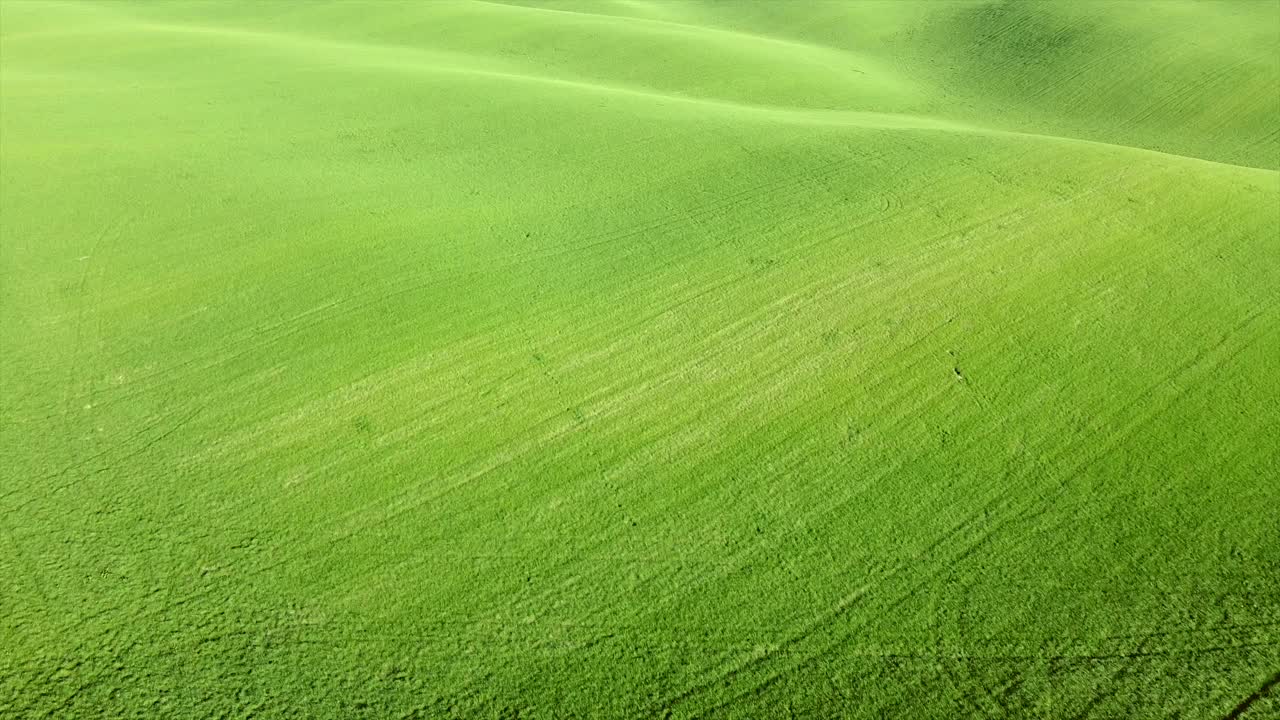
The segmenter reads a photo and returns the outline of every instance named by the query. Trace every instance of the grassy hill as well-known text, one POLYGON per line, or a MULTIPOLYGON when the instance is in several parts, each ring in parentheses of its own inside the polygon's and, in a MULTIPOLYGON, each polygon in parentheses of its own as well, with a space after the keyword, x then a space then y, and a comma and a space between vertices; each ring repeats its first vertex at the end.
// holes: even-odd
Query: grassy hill
POLYGON ((0 716, 28 717, 859 717, 1264 718, 1280 711, 1280 296, 1280 3, 1272 2, 485 2, 2 2, 0 8, 0 716))

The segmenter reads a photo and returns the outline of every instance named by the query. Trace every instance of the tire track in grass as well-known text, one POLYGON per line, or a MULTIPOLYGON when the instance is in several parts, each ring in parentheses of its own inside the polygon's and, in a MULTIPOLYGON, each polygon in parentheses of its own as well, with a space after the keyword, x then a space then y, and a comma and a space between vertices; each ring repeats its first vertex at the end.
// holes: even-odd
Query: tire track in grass
MULTIPOLYGON (((1229 343, 1259 319, 1268 315, 1271 307, 1265 306, 1255 310, 1221 336, 1211 348, 1201 350, 1111 412, 1111 417, 1125 417, 1133 408, 1146 408, 1149 400, 1175 380, 1191 373, 1211 373, 1223 364, 1230 361, 1259 341, 1259 334, 1255 333, 1247 337, 1233 349, 1219 357, 1229 343), (1205 366, 1205 362, 1212 358, 1212 362, 1205 366)), ((1080 475, 1111 453, 1125 446, 1127 440, 1189 392, 1181 389, 1173 394, 1163 407, 1149 408, 1112 435, 1108 441, 1102 443, 1099 452, 1094 453, 1090 461, 1064 475, 1053 495, 1034 508, 1026 509, 1020 517, 1011 519, 1012 523, 1033 521, 1055 506, 1057 502, 1071 487, 1071 479, 1080 475)), ((1059 462, 1055 456, 1051 462, 1059 462)))
MULTIPOLYGON (((843 232, 833 236, 829 236, 801 247, 789 257, 782 260, 783 264, 799 259, 803 251, 820 244, 844 237, 859 230, 885 220, 881 218, 875 218, 852 228, 846 227, 843 232)), ((644 324, 666 313, 672 308, 708 293, 706 288, 690 298, 678 302, 637 321, 633 326, 644 324)), ((850 280, 834 284, 830 283, 828 278, 818 278, 811 287, 822 285, 828 289, 827 296, 845 288, 856 280, 850 280)), ((738 283, 750 278, 751 273, 744 273, 738 276, 724 281, 714 290, 720 290, 732 284, 738 283)), ((969 231, 996 221, 1000 216, 979 221, 970 227, 969 231)), ((955 230, 949 229, 936 237, 941 238, 951 237, 955 230)), ((950 262, 949 257, 936 257, 938 265, 950 262)), ((801 288, 790 294, 795 297, 811 288, 801 288)), ((1014 209, 1007 212, 1003 217, 1015 217, 1018 211, 1014 209)), ((840 220, 834 219, 831 223, 836 224, 840 220)))
MULTIPOLYGON (((249 354, 255 350, 270 345, 311 327, 332 319, 332 315, 318 318, 313 322, 305 324, 286 333, 277 334, 267 333, 255 333, 260 337, 265 337, 262 342, 252 344, 235 354, 219 360, 215 363, 207 363, 203 368, 213 367, 214 365, 232 361, 249 354)), ((358 311, 375 303, 384 301, 395 294, 384 294, 366 302, 356 304, 343 310, 339 315, 345 315, 358 311)), ((845 228, 844 232, 836 235, 834 239, 844 236, 870 224, 887 221, 886 218, 874 217, 861 226, 854 228, 845 228)), ((833 168, 825 177, 834 176, 840 168, 847 166, 848 159, 832 163, 826 167, 833 168)), ((438 278, 406 288, 397 292, 409 292, 438 283, 438 278)), ((660 267, 671 267, 684 259, 676 256, 660 267)), ((793 257, 798 256, 801 251, 811 249, 814 245, 826 243, 815 243, 794 252, 793 257)), ((688 218, 676 217, 663 223, 668 224, 681 221, 688 218)), ((341 299, 330 303, 333 305, 346 303, 346 299, 341 299)), ((838 218, 833 218, 832 223, 838 222, 838 218)), ((1122 178, 1113 178, 1114 183, 1122 178)), ((800 182, 799 187, 804 187, 804 183, 800 182)), ((1065 201, 1070 201, 1077 198, 1069 198, 1065 201)), ((743 202, 752 198, 746 197, 743 202)), ((1102 188, 1094 188, 1095 192, 1102 188)), ((707 247, 699 250, 704 252, 707 247)))
MULTIPOLYGON (((201 406, 190 412, 186 412, 186 408, 179 407, 143 426, 125 438, 116 440, 107 448, 81 458, 76 462, 34 480, 39 483, 44 483, 65 478, 68 474, 77 473, 96 461, 116 455, 116 451, 122 450, 126 451, 110 464, 117 464, 140 455, 189 423, 204 410, 206 406, 201 406), (181 418, 171 424, 167 421, 175 418, 181 418), (133 449, 128 446, 137 445, 133 449)), ((65 491, 84 478, 73 478, 55 486, 44 488, 47 492, 58 492, 65 491)), ((33 496, 15 506, 14 510, 20 510, 45 498, 33 496)), ((18 491, 13 491, 6 495, 13 495, 18 491)))
MULTIPOLYGON (((944 327, 954 321, 955 315, 930 331, 919 337, 914 341, 904 350, 899 350, 898 354, 911 350, 927 340, 931 335, 944 327)), ((908 370, 917 366, 922 362, 926 361, 928 358, 923 357, 905 369, 908 370)), ((908 388, 903 390, 904 396, 910 396, 916 394, 912 389, 908 388)), ((894 363, 885 363, 886 368, 894 363)))
MULTIPOLYGON (((1093 653, 1067 656, 1057 655, 1028 655, 1027 659, 1043 658, 1048 660, 1069 658, 1095 661, 1161 657, 1177 654, 1195 655, 1216 652, 1225 652, 1275 646, 1267 641, 1234 643, 1234 644, 1169 651, 1147 651, 1147 646, 1154 638, 1168 635, 1172 633, 1149 632, 1141 636, 1136 650, 1118 653, 1104 654, 1093 653)), ((842 641, 836 641, 824 651, 804 659, 802 663, 788 672, 793 673, 825 656, 829 655, 836 651, 842 641)), ((1113 677, 1112 684, 1117 683, 1130 672, 1127 665, 1118 669, 1113 677)), ((1111 695, 1107 694, 1096 698, 1081 716, 1085 716, 1090 709, 1111 695)), ((764 684, 766 686, 780 679, 788 673, 780 671, 764 684)), ((735 697, 739 698, 753 696, 762 688, 754 688, 735 697)), ((898 600, 891 606, 891 610, 899 606, 915 592, 913 591, 898 600)), ((991 536, 991 530, 978 540, 978 544, 985 543, 991 536)), ((917 585, 917 591, 932 584, 929 579, 917 585)), ((961 554, 961 558, 972 553, 972 546, 961 554)), ((1267 627, 1273 623, 1259 623, 1258 627, 1267 627)), ((716 707, 725 707, 726 703, 716 707)))
POLYGON ((406 491, 407 493, 407 490, 406 491))
MULTIPOLYGON (((104 226, 91 245, 88 255, 78 259, 85 264, 76 288, 76 305, 73 342, 68 358, 68 373, 65 387, 62 418, 64 449, 69 462, 73 464, 78 454, 72 439, 75 413, 72 406, 78 394, 75 387, 80 384, 80 363, 84 341, 84 333, 86 306, 89 302, 90 285, 89 280, 97 265, 103 264, 99 256, 117 237, 126 220, 126 216, 118 215, 104 226)), ((95 291, 99 297, 102 291, 102 284, 100 280, 95 291)))
MULTIPOLYGON (((73 439, 75 387, 80 379, 80 359, 84 338, 85 315, 90 289, 90 277, 96 265, 101 265, 102 261, 96 258, 118 238, 121 228, 128 223, 128 216, 118 215, 103 226, 90 247, 89 254, 79 259, 85 264, 76 287, 76 308, 72 346, 68 358, 68 370, 64 393, 62 420, 63 447, 70 464, 59 476, 63 475, 76 466, 78 459, 73 439)), ((58 605, 46 591, 41 577, 45 573, 31 559, 9 518, 14 513, 20 512, 39 496, 33 496, 8 510, 3 525, 4 533, 14 548, 19 563, 30 577, 35 591, 47 612, 58 605)), ((24 491, 24 487, 11 487, 5 494, 6 499, 24 491)), ((102 293, 102 277, 98 278, 96 293, 102 293)), ((45 482, 43 477, 36 482, 45 482)))
POLYGON ((690 300, 691 300, 691 299, 690 298, 690 300))
POLYGON ((42 578, 44 573, 31 558, 24 545, 18 538, 16 528, 12 521, 13 515, 12 510, 6 510, 0 520, 0 528, 14 550, 15 568, 24 576, 28 578, 35 595, 40 600, 40 605, 36 612, 37 615, 44 614, 46 622, 55 605, 53 599, 45 588, 45 584, 42 578))
MULTIPOLYGON (((626 407, 620 407, 614 412, 622 412, 626 407)), ((678 369, 671 372, 674 374, 677 374, 681 371, 678 369)), ((412 510, 414 506, 410 506, 412 507, 405 508, 405 511, 412 510)), ((725 401, 726 402, 730 401, 727 398, 725 401)), ((800 381, 799 377, 796 381, 800 381)))
MULTIPOLYGON (((1046 663, 1065 661, 1072 663, 1126 662, 1117 672, 1122 678, 1135 659, 1158 659, 1202 656, 1225 652, 1236 652, 1274 646, 1268 642, 1246 642, 1214 646, 1167 650, 1144 650, 1119 653, 1099 653, 1086 651, 1069 654, 1020 653, 999 652, 978 654, 968 653, 868 652, 849 648, 847 644, 850 634, 832 642, 816 653, 797 650, 770 650, 768 655, 796 659, 796 664, 789 668, 772 673, 761 682, 694 713, 693 718, 713 715, 749 698, 758 698, 773 685, 787 677, 796 675, 811 665, 839 653, 843 657, 874 658, 890 660, 962 661, 972 663, 1023 663, 1027 661, 1046 663)), ((927 579, 890 605, 885 613, 893 611, 930 583, 927 579)), ((1007 697, 998 698, 991 694, 990 688, 983 686, 983 690, 1002 706, 1007 702, 1007 697)), ((726 678, 721 677, 707 685, 705 689, 718 685, 726 678)), ((1009 638, 987 638, 992 643, 1008 642, 1009 638)), ((747 668, 744 666, 729 673, 730 678, 747 668)), ((1018 685, 1019 673, 1015 670, 1013 685, 1018 685)))
MULTIPOLYGON (((1144 660, 1167 655, 1158 651, 1149 651, 1148 647, 1155 640, 1168 634, 1157 631, 1148 631, 1139 636, 1139 642, 1133 651, 1120 654, 1117 658, 1128 661, 1118 667, 1105 684, 1095 687, 1094 695, 1079 712, 1072 716, 1072 720, 1085 720, 1093 715, 1096 710, 1116 697, 1121 691, 1121 685, 1134 671, 1140 664, 1133 660, 1144 660)), ((1261 642, 1257 643, 1245 643, 1221 647, 1188 649, 1184 654, 1195 657, 1214 651, 1238 650, 1268 646, 1270 643, 1261 642)), ((1229 591, 1219 595, 1211 606, 1221 606, 1229 591)), ((1125 712, 1132 710, 1133 700, 1131 697, 1122 707, 1125 712)))
POLYGON ((1146 648, 1154 636, 1148 634, 1140 639, 1133 652, 1124 655, 1121 659, 1126 660, 1117 667, 1102 685, 1095 685, 1093 697, 1085 704, 1081 710, 1072 716, 1071 720, 1086 720, 1095 709, 1115 696, 1120 690, 1121 683, 1133 672, 1137 665, 1133 660, 1142 657, 1149 657, 1146 653, 1146 648))
MULTIPOLYGON (((1251 313, 1234 328, 1225 333, 1213 347, 1207 350, 1203 350, 1172 371, 1162 379, 1158 380, 1137 396, 1133 397, 1123 406, 1114 412, 1115 415, 1122 415, 1130 409, 1143 403, 1147 397, 1176 377, 1184 373, 1202 362, 1206 356, 1219 350, 1235 335, 1261 317, 1267 314, 1268 308, 1264 307, 1257 309, 1251 313)), ((1247 343, 1228 355, 1218 359, 1212 367, 1216 367, 1231 359, 1248 347, 1250 343, 1247 343)), ((1113 448, 1123 440, 1118 440, 1107 445, 1113 448)), ((1132 432, 1137 428, 1130 428, 1132 432)), ((1122 432, 1121 437, 1126 435, 1122 432)))
MULTIPOLYGON (((795 655, 800 663, 786 671, 778 671, 764 681, 729 699, 698 714, 703 715, 713 712, 741 699, 758 693, 786 675, 797 671, 835 650, 840 641, 829 644, 825 650, 818 653, 804 652, 800 650, 820 630, 843 616, 874 589, 892 582, 919 565, 919 561, 929 557, 938 549, 949 543, 953 537, 964 534, 980 517, 984 517, 999 500, 997 497, 938 537, 921 551, 900 560, 886 573, 861 585, 837 600, 832 606, 766 653, 733 663, 699 683, 661 700, 655 706, 653 711, 670 710, 721 684, 728 686, 736 677, 770 661, 775 652, 784 657, 795 655)), ((914 589, 892 603, 885 612, 891 611, 913 594, 914 589)), ((917 589, 931 583, 931 576, 917 584, 917 589)), ((864 626, 870 620, 864 619, 857 625, 864 626)))
POLYGON ((1270 695, 1273 690, 1280 685, 1280 670, 1273 674, 1256 690, 1246 697, 1223 717, 1223 720, 1237 720, 1245 715, 1255 703, 1270 695))
MULTIPOLYGON (((979 541, 971 545, 952 561, 953 565, 963 561, 1010 527, 1019 523, 1032 522, 1055 506, 1058 498, 1070 488, 1072 478, 1079 477, 1117 450, 1125 446, 1130 438, 1185 396, 1187 391, 1175 393, 1165 405, 1140 414, 1115 433, 1082 463, 1064 473, 1053 495, 1037 504, 1000 519, 979 541)), ((1175 379, 1200 366, 1209 355, 1222 349, 1230 339, 1238 336, 1241 330, 1247 327, 1267 311, 1263 308, 1254 312, 1234 328, 1225 333, 1220 341, 1209 350, 1201 352, 1169 373, 1113 412, 1112 416, 1124 417, 1134 406, 1145 406, 1148 398, 1175 379)), ((1258 334, 1252 334, 1238 347, 1222 357, 1217 359, 1199 372, 1210 373, 1258 341, 1258 334)), ((1060 453, 1049 458, 1050 465, 1056 465, 1064 460, 1070 448, 1064 448, 1060 453)), ((1089 438, 1082 438, 1075 446, 1090 442, 1089 438)))
MULTIPOLYGON (((881 585, 917 565, 917 560, 931 556, 934 550, 949 544, 951 538, 969 528, 979 516, 988 517, 992 511, 1007 507, 1007 496, 991 501, 979 511, 971 514, 967 519, 940 537, 922 553, 898 565, 898 569, 875 585, 881 585)), ((766 659, 768 655, 748 661, 724 674, 713 678, 700 686, 696 686, 668 701, 667 708, 691 698, 697 694, 735 676, 766 659)), ((994 528, 987 529, 973 542, 969 543, 949 564, 954 565, 975 552, 1011 524, 1023 520, 1021 513, 999 520, 994 528)), ((1128 429, 1099 454, 1092 454, 1085 464, 1066 474, 1067 477, 1076 476, 1111 451, 1124 444, 1124 440, 1144 424, 1144 419, 1130 425, 1128 429)), ((832 619, 840 617, 852 603, 868 593, 871 587, 864 586, 837 603, 829 614, 832 619)), ((784 649, 793 647, 807 640, 808 636, 831 621, 817 621, 807 631, 783 644, 784 649)), ((806 659, 801 665, 791 669, 792 673, 836 651, 842 641, 835 641, 824 650, 806 659)), ((1236 336, 1240 329, 1247 326, 1264 312, 1265 308, 1257 311, 1226 335, 1213 349, 1221 349, 1228 338, 1236 336)), ((1170 377, 1179 375, 1188 368, 1198 366, 1206 353, 1201 353, 1172 373, 1170 377)), ((1151 638, 1148 634, 1139 643, 1137 651, 1119 657, 1140 656, 1151 638)), ((889 610, 894 609, 914 594, 914 590, 896 600, 889 610)), ((1121 414, 1149 393, 1144 393, 1138 400, 1133 400, 1116 412, 1121 414)), ((921 589, 932 584, 931 578, 927 578, 915 588, 921 589)), ((780 671, 766 685, 781 678, 785 673, 780 671)), ((1163 379, 1152 387, 1157 388, 1167 383, 1163 379)), ((1255 340, 1255 336, 1245 341, 1245 348, 1255 340)), ((1152 413, 1144 416, 1148 420, 1157 414, 1152 413)), ((1122 678, 1128 671, 1117 671, 1122 678)), ((1085 443, 1087 438, 1081 440, 1077 445, 1085 443)))

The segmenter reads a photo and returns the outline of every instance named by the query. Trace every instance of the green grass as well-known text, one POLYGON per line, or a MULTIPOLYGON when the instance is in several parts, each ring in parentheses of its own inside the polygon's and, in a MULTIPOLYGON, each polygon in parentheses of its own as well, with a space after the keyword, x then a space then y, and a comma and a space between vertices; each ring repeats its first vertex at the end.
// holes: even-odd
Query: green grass
POLYGON ((540 6, 479 2, 0 2, 0 717, 842 717, 1271 718, 1280 704, 1280 253, 1280 6, 1277 2, 566 2, 540 6))

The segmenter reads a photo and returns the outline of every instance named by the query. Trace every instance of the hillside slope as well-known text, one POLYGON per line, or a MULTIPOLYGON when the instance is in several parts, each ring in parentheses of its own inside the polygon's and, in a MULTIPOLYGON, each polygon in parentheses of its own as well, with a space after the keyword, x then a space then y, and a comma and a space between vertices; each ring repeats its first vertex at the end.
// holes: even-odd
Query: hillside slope
POLYGON ((616 2, 0 3, 0 577, 0 715, 27 717, 657 717, 1269 717, 1280 663, 1280 352, 1280 5, 1273 3, 616 2))

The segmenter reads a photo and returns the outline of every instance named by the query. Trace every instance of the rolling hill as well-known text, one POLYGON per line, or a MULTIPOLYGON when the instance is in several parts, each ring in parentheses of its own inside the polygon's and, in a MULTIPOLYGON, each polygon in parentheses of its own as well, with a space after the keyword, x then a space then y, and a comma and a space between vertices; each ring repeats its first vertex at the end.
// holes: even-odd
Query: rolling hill
POLYGON ((29 717, 845 717, 1265 718, 1280 712, 1280 7, 1280 2, 511 2, 46 2, 0 1, 0 578, 0 716, 29 717))

